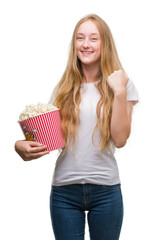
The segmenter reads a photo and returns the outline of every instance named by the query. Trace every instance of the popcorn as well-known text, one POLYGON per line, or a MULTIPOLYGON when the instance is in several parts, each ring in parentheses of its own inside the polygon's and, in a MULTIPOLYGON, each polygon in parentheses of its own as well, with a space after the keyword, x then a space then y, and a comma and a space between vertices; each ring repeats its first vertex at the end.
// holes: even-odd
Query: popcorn
POLYGON ((22 121, 32 117, 34 117, 38 115, 46 113, 51 111, 58 110, 60 109, 56 107, 51 104, 45 104, 39 103, 36 105, 27 105, 25 110, 19 115, 19 121, 22 121))

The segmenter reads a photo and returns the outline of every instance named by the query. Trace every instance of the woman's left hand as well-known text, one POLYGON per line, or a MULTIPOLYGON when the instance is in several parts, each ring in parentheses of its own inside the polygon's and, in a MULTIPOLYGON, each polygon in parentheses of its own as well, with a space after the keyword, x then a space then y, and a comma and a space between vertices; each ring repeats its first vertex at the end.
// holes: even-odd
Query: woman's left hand
POLYGON ((117 93, 124 90, 125 92, 126 85, 128 81, 129 80, 127 75, 124 71, 120 70, 116 71, 115 71, 110 75, 108 76, 107 81, 111 89, 112 89, 115 95, 117 93))

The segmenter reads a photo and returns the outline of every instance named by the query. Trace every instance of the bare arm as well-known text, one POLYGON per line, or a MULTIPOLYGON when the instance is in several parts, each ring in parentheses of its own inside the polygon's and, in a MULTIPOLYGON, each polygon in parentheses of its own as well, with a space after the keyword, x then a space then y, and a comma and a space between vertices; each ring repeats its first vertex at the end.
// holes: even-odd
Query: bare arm
POLYGON ((128 81, 128 77, 126 73, 121 70, 117 70, 119 71, 114 71, 108 78, 108 83, 111 89, 113 90, 114 94, 114 100, 112 114, 110 130, 111 130, 111 136, 115 146, 119 148, 124 146, 130 134, 131 128, 131 118, 133 106, 133 102, 132 101, 128 102, 126 100, 126 85, 128 81))
POLYGON ((124 146, 130 134, 131 128, 131 119, 133 107, 133 102, 131 101, 127 102, 126 99, 126 90, 122 90, 124 91, 119 92, 114 95, 114 102, 112 115, 111 124, 111 136, 115 146, 119 148, 124 146))

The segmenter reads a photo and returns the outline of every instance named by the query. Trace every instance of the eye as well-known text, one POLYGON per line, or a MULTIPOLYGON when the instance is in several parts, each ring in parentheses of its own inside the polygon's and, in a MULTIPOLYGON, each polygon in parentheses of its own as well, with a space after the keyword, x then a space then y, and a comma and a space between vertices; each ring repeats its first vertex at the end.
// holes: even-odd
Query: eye
POLYGON ((96 41, 98 39, 96 38, 92 38, 93 41, 96 41))
POLYGON ((82 37, 77 37, 78 40, 82 40, 84 38, 82 37))

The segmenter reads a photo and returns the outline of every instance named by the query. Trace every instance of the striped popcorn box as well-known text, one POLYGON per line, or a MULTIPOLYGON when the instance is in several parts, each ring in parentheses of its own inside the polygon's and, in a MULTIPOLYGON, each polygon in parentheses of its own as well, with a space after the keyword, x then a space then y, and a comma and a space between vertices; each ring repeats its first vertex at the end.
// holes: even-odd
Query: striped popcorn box
POLYGON ((18 121, 25 136, 27 141, 36 141, 45 145, 47 145, 47 151, 51 151, 62 148, 65 146, 62 134, 61 125, 61 120, 59 110, 56 109, 33 117, 20 121, 21 120, 18 121))

